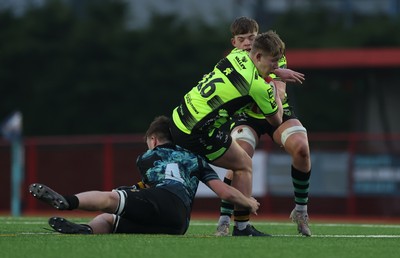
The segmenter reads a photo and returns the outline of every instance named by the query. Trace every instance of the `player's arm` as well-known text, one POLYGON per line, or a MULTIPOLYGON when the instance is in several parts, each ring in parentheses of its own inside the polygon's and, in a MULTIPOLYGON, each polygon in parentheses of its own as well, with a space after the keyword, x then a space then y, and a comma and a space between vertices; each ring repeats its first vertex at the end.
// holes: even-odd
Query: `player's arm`
POLYGON ((256 214, 260 204, 255 198, 251 197, 247 197, 243 195, 240 191, 226 184, 219 179, 212 179, 214 180, 210 180, 206 183, 208 187, 214 191, 222 200, 225 200, 229 202, 243 207, 249 209, 251 213, 256 214))
MULTIPOLYGON (((273 94, 274 92, 274 96, 275 102, 277 106, 277 111, 274 115, 268 116, 266 116, 266 120, 269 121, 267 122, 274 126, 279 126, 282 122, 283 112, 282 101, 280 97, 278 95, 279 93, 277 89, 274 89, 273 94)), ((275 86, 272 82, 271 85, 271 86, 275 88, 275 86)))
POLYGON ((283 81, 278 78, 273 74, 272 74, 266 78, 265 79, 266 82, 271 84, 271 81, 275 89, 275 93, 276 91, 275 98, 279 98, 281 100, 281 104, 286 98, 286 82, 283 81))
POLYGON ((274 83, 271 81, 268 83, 261 78, 261 80, 254 80, 252 85, 251 92, 251 96, 261 112, 265 117, 268 122, 273 126, 279 126, 282 122, 283 111, 281 99, 277 96, 277 92, 275 89, 274 83))
POLYGON ((289 82, 298 83, 302 84, 305 79, 305 75, 302 73, 286 68, 279 68, 274 70, 274 74, 278 77, 284 82, 289 82))
MULTIPOLYGON (((305 79, 303 74, 301 73, 287 68, 287 60, 285 55, 282 55, 278 62, 278 68, 274 70, 274 72, 270 75, 274 80, 279 81, 279 80, 286 83, 287 82, 299 83, 302 84, 302 83, 305 79)), ((285 46, 283 42, 282 43, 283 53, 285 52, 285 46)))

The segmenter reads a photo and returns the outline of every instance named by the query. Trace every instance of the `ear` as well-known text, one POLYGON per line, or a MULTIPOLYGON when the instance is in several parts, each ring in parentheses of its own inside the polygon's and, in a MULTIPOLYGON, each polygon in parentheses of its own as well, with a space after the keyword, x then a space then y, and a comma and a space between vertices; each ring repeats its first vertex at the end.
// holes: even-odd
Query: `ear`
POLYGON ((231 43, 235 48, 235 38, 231 38, 231 43))
POLYGON ((255 56, 257 61, 260 62, 261 61, 262 53, 261 52, 257 52, 255 56))
POLYGON ((154 147, 158 145, 158 138, 154 136, 153 136, 152 140, 153 146, 154 144, 154 147))

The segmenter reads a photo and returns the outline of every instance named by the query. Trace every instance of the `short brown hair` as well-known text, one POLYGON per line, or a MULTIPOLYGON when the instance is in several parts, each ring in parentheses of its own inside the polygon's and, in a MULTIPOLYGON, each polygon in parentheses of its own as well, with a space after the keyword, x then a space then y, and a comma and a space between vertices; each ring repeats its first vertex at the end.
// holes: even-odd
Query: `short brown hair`
POLYGON ((258 34, 259 27, 258 23, 253 19, 246 17, 243 16, 243 17, 236 18, 233 22, 230 27, 231 32, 233 37, 237 35, 243 34, 257 32, 258 34))
POLYGON ((159 140, 172 142, 172 136, 170 132, 169 125, 170 127, 170 120, 168 117, 164 116, 158 116, 153 120, 145 134, 145 140, 149 137, 153 136, 153 135, 157 137, 159 140))
POLYGON ((258 35, 257 35, 253 43, 252 48, 255 51, 260 50, 271 55, 273 57, 279 57, 279 58, 283 55, 285 47, 284 43, 276 32, 270 30, 266 32, 258 35))

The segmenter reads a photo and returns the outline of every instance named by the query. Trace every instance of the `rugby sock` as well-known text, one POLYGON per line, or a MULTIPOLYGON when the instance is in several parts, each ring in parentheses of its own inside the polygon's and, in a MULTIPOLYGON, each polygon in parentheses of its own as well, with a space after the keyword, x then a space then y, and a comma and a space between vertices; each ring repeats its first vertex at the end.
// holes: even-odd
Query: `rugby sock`
MULTIPOLYGON (((220 209, 220 216, 227 216, 229 219, 232 216, 234 208, 234 206, 233 204, 228 202, 224 200, 221 200, 220 209)), ((228 185, 231 185, 232 180, 225 177, 224 178, 224 183, 228 185)))
POLYGON ((311 173, 311 169, 309 173, 305 173, 298 170, 292 166, 291 168, 291 172, 292 180, 294 188, 294 198, 296 206, 295 209, 298 211, 307 211, 308 198, 309 188, 309 181, 311 173))
POLYGON ((250 215, 250 211, 246 210, 247 211, 242 210, 238 211, 239 210, 235 210, 234 213, 234 217, 235 225, 238 229, 239 230, 244 230, 249 223, 250 215))
POLYGON ((68 202, 69 206, 68 210, 70 210, 77 209, 79 205, 79 199, 74 195, 70 196, 63 196, 66 200, 68 202))

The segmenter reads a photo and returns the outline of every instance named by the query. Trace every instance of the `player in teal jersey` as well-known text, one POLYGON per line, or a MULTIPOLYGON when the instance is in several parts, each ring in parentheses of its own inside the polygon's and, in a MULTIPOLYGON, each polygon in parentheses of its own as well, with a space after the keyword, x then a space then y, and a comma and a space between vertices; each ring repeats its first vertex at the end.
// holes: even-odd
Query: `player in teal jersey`
MULTIPOLYGON (((234 127, 231 135, 248 154, 252 157, 261 135, 266 133, 278 144, 283 147, 292 157, 292 177, 294 189, 295 201, 295 207, 290 216, 293 221, 297 223, 299 233, 306 236, 310 236, 311 232, 308 225, 308 215, 307 210, 309 182, 311 167, 310 154, 306 130, 296 116, 292 108, 289 104, 286 92, 286 81, 303 83, 304 75, 295 71, 286 68, 286 59, 284 55, 278 62, 279 69, 277 69, 267 79, 268 81, 272 80, 282 100, 282 105, 284 110, 283 119, 283 123, 279 126, 274 126, 268 123, 260 112, 254 112, 257 108, 242 110, 242 113, 236 115, 232 122, 234 127)), ((233 22, 231 26, 232 37, 231 42, 234 47, 240 49, 250 50, 255 37, 258 33, 258 25, 255 20, 245 17, 240 17, 233 22)), ((218 236, 224 236, 229 234, 230 218, 233 212, 233 205, 223 200, 221 202, 221 211, 216 234, 218 236)), ((227 171, 224 181, 228 184, 231 184, 232 176, 232 171, 227 171)), ((235 216, 235 221, 241 219, 235 216)), ((283 41, 282 48, 285 48, 283 41)))
MULTIPOLYGON (((233 186, 239 190, 246 196, 251 197, 252 188, 252 162, 250 156, 230 137, 229 122, 232 116, 240 109, 251 103, 256 103, 259 109, 269 123, 278 126, 282 120, 282 108, 280 99, 276 97, 276 91, 263 78, 277 68, 278 61, 281 57, 280 38, 275 32, 270 31, 256 36, 251 52, 235 49, 228 55, 217 63, 213 71, 208 74, 190 91, 184 96, 180 105, 173 110, 171 130, 175 143, 204 157, 211 163, 217 166, 233 170, 233 186)), ((267 236, 249 224, 249 211, 238 206, 238 211, 243 217, 247 215, 247 220, 240 222, 232 235, 238 236, 267 236)))
POLYGON ((180 235, 185 233, 189 225, 190 215, 193 201, 200 180, 211 188, 219 197, 228 199, 233 202, 246 208, 255 214, 260 204, 252 197, 246 197, 236 189, 225 184, 219 179, 217 175, 203 158, 173 144, 169 129, 170 119, 164 116, 156 118, 150 126, 146 134, 146 140, 149 150, 137 158, 137 165, 142 176, 142 181, 147 188, 139 190, 130 189, 116 190, 109 192, 91 191, 69 196, 64 196, 59 194, 45 185, 36 183, 29 186, 29 191, 33 196, 61 210, 68 210, 77 209, 91 211, 101 211, 105 212, 92 219, 88 225, 74 223, 60 217, 52 217, 49 221, 50 226, 58 232, 67 234, 134 233, 159 234, 173 234, 180 235))

